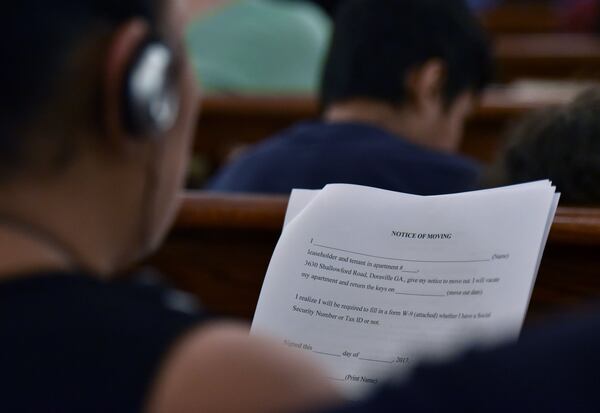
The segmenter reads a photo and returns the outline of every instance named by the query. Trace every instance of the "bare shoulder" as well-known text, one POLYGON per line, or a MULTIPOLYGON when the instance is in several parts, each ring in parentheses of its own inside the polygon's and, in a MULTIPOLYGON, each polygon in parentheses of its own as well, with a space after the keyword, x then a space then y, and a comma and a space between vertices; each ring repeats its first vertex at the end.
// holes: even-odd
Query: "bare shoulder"
POLYGON ((319 370, 298 353, 287 349, 267 339, 250 336, 247 327, 235 324, 213 324, 199 329, 186 336, 172 351, 166 360, 157 378, 149 403, 149 413, 221 412, 293 412, 336 404, 339 399, 330 383, 325 379, 319 370))

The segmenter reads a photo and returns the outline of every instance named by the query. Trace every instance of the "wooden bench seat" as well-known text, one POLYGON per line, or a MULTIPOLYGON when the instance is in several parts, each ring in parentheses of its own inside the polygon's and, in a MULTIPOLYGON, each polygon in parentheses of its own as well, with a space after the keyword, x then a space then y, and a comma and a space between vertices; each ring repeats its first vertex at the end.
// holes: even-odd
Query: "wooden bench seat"
MULTIPOLYGON (((211 311, 248 320, 252 318, 269 261, 282 229, 288 198, 279 196, 226 195, 206 193, 188 193, 176 223, 164 246, 147 262, 157 268, 177 286, 196 295, 211 311)), ((528 315, 528 322, 540 319, 553 312, 577 307, 600 297, 600 209, 560 208, 555 220, 541 266, 528 315)))

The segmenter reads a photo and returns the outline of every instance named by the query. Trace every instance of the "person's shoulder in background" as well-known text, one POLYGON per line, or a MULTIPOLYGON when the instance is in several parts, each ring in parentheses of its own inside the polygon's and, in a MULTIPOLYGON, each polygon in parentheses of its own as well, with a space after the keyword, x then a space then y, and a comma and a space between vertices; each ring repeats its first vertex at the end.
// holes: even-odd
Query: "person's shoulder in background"
POLYGON ((205 91, 246 94, 275 93, 315 93, 318 88, 321 65, 329 43, 332 28, 329 18, 316 6, 306 2, 263 0, 243 0, 225 6, 199 18, 190 25, 187 34, 188 43, 196 70, 205 91))
POLYGON ((371 186, 395 191, 425 195, 436 195, 476 189, 481 168, 477 163, 459 155, 440 152, 416 145, 373 125, 357 122, 327 122, 319 121, 298 124, 248 149, 221 169, 208 183, 205 189, 222 192, 270 193, 279 194, 289 193, 293 188, 320 189, 330 183, 344 183, 371 186))
POLYGON ((600 344, 600 314, 597 310, 586 315, 567 315, 546 325, 525 330, 518 343, 506 344, 497 348, 473 351, 456 360, 441 364, 432 364, 419 366, 407 380, 395 384, 391 383, 366 400, 347 404, 327 412, 334 413, 396 412, 400 410, 413 413, 426 412, 596 412, 600 402, 597 348, 600 344))
POLYGON ((293 187, 308 188, 307 176, 314 177, 323 177, 323 172, 321 166, 323 157, 322 153, 325 147, 335 144, 331 139, 325 140, 330 128, 322 122, 305 122, 293 126, 274 135, 257 144, 246 149, 219 170, 206 184, 205 189, 212 191, 225 192, 268 193, 276 194, 289 193, 293 187), (316 164, 316 169, 310 166, 316 164))

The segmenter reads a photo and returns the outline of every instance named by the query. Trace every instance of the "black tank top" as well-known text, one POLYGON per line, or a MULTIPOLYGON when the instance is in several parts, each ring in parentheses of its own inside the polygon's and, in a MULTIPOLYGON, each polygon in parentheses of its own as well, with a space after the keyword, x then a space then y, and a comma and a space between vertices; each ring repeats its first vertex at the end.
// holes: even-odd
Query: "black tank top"
POLYGON ((85 274, 54 274, 35 274, 26 278, 0 283, 0 410, 8 412, 64 413, 71 412, 142 412, 147 397, 162 361, 178 338, 207 319, 185 295, 152 284, 114 283, 103 282, 85 274))

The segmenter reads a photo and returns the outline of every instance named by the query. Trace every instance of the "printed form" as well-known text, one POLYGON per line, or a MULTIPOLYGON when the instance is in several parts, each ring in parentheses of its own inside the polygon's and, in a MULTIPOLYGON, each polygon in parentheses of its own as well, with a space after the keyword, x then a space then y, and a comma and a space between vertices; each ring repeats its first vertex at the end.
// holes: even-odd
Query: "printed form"
POLYGON ((390 376, 401 377, 420 361, 445 359, 469 347, 490 345, 517 338, 525 316, 543 251, 558 203, 559 196, 548 180, 518 186, 443 196, 423 197, 352 185, 330 185, 319 191, 295 190, 291 196, 285 226, 268 269, 252 326, 252 332, 272 336, 288 346, 311 355, 323 366, 329 378, 337 383, 349 398, 360 398, 390 376))

